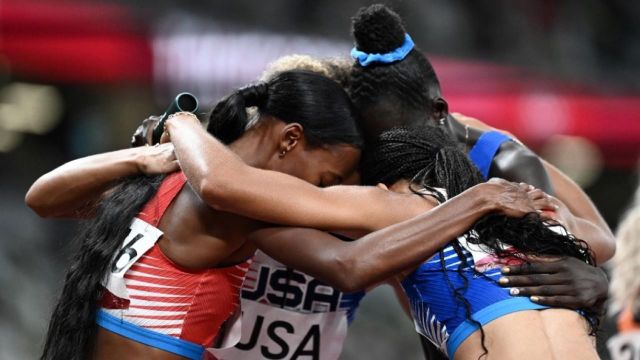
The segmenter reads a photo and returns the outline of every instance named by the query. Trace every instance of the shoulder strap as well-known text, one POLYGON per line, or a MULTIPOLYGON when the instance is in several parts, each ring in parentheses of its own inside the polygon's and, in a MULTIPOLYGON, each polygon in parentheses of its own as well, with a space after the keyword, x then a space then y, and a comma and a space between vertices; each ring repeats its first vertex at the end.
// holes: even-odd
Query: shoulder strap
POLYGON ((468 156, 480 171, 485 179, 488 179, 490 167, 491 167, 492 161, 500 147, 504 142, 512 140, 511 138, 501 132, 495 131, 489 131, 482 134, 469 152, 468 156))
POLYGON ((183 172, 179 171, 170 174, 165 178, 156 193, 145 205, 137 217, 154 226, 157 226, 162 216, 175 197, 180 191, 186 182, 186 178, 183 172))

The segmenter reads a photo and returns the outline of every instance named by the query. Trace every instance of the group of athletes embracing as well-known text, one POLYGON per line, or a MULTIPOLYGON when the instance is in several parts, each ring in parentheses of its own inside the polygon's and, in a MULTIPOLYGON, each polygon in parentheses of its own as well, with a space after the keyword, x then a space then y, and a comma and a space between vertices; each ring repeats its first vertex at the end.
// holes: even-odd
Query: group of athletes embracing
MULTIPOLYGON (((82 158, 63 165, 36 180, 26 196, 27 204, 43 217, 86 217, 78 236, 81 245, 68 270, 63 289, 48 328, 42 359, 337 359, 358 304, 368 288, 387 281, 398 288, 399 300, 407 305, 428 359, 529 359, 597 359, 594 337, 608 282, 597 265, 611 258, 615 250, 613 235, 591 201, 577 185, 509 134, 462 115, 452 116, 442 95, 434 69, 406 32, 398 15, 381 4, 360 9, 353 20, 354 62, 293 56, 276 61, 258 83, 240 88, 216 104, 208 116, 206 128, 192 113, 175 113, 166 121, 161 145, 136 147, 82 158)), ((133 140, 149 145, 156 118, 149 118, 140 127, 133 140)))

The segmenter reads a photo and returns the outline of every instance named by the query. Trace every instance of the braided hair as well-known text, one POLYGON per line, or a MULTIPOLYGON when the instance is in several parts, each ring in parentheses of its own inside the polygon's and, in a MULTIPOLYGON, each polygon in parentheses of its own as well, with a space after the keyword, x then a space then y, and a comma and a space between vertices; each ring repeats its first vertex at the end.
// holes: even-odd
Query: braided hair
MULTIPOLYGON (((130 231, 129 227, 132 220, 157 191, 165 176, 161 175, 151 176, 142 175, 126 178, 115 184, 111 192, 97 205, 95 217, 82 223, 76 239, 79 247, 67 271, 62 292, 52 314, 41 359, 45 360, 81 360, 90 357, 91 345, 97 330, 95 319, 103 289, 101 284, 110 267, 114 255, 130 231)), ((351 104, 347 94, 337 83, 320 75, 301 71, 289 71, 280 74, 266 83, 261 83, 239 89, 218 103, 211 113, 207 131, 228 144, 240 138, 248 125, 247 107, 256 106, 261 114, 270 115, 288 123, 296 121, 303 125, 305 137, 311 146, 345 144, 360 147, 362 143, 351 104)))
MULTIPOLYGON (((383 131, 396 126, 408 126, 426 123, 432 112, 434 94, 439 94, 440 85, 432 65, 419 49, 413 48, 403 60, 391 63, 374 63, 364 67, 356 61, 352 67, 349 91, 357 111, 367 120, 366 138, 373 140, 383 131)), ((366 53, 389 53, 401 46, 404 41, 406 32, 399 15, 384 5, 377 4, 361 8, 352 19, 352 32, 357 49, 366 53)))
MULTIPOLYGON (((364 183, 370 185, 381 183, 389 185, 403 179, 411 182, 411 190, 415 193, 421 195, 420 189, 426 189, 435 194, 441 202, 462 192, 466 189, 483 181, 481 174, 470 161, 459 145, 440 128, 431 126, 410 128, 396 128, 382 134, 377 141, 365 152, 361 170, 364 183)), ((500 258, 510 258, 517 257, 525 260, 530 255, 571 256, 595 266, 594 256, 587 243, 564 231, 554 231, 553 227, 561 227, 558 223, 541 218, 537 213, 531 213, 521 218, 513 218, 498 214, 491 214, 483 217, 464 235, 468 243, 477 245, 500 258), (505 250, 504 245, 510 245, 516 249, 505 250)), ((481 330, 482 348, 487 352, 484 342, 485 335, 480 323, 472 319, 470 303, 463 296, 468 286, 468 280, 463 272, 464 268, 472 268, 476 275, 493 281, 467 263, 466 258, 458 241, 454 240, 450 243, 461 260, 457 270, 463 280, 463 286, 457 288, 447 279, 455 299, 464 306, 467 318, 481 330)), ((582 309, 590 325, 590 333, 595 335, 598 325, 598 309, 595 307, 582 309)), ((444 261, 444 254, 441 248, 440 253, 442 271, 448 277, 444 261)))

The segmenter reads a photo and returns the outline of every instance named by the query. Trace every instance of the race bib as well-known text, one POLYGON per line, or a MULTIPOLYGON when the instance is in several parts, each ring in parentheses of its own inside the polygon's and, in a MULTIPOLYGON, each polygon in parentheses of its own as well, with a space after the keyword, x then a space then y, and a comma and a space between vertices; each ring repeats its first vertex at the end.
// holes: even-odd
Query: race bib
POLYGON ((163 232, 152 225, 135 217, 130 227, 130 233, 123 241, 121 248, 115 255, 108 275, 103 286, 114 295, 125 300, 129 298, 124 279, 124 275, 135 262, 150 249, 151 249, 163 234, 163 232))
POLYGON ((640 360, 640 331, 631 331, 628 332, 617 334, 609 339, 607 342, 607 346, 612 360, 640 360))
POLYGON ((241 332, 241 340, 234 348, 224 349, 207 349, 220 360, 239 360, 283 359, 332 360, 338 359, 347 333, 347 321, 344 311, 317 313, 299 313, 251 301, 242 300, 242 327, 235 330, 241 332))

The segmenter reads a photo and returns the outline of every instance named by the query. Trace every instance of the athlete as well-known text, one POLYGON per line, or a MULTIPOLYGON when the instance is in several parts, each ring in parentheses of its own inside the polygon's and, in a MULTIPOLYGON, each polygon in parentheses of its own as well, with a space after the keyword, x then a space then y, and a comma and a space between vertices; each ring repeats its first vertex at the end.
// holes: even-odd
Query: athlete
MULTIPOLYGON (((345 334, 345 319, 352 318, 357 301, 363 293, 344 295, 338 288, 326 286, 318 287, 322 282, 276 261, 263 253, 258 251, 251 270, 255 275, 245 282, 243 296, 243 334, 241 344, 231 351, 217 352, 231 358, 261 358, 269 354, 280 353, 286 357, 295 354, 294 350, 300 347, 304 348, 313 340, 312 331, 315 325, 320 324, 318 337, 322 339, 331 338, 332 347, 322 349, 322 354, 333 353, 337 354, 342 347, 345 334), (317 296, 318 289, 331 296, 317 296), (283 299, 288 293, 292 299, 286 301, 283 299), (286 285, 282 286, 277 283, 286 281, 286 285)), ((544 275, 533 277, 537 281, 549 279, 561 296, 556 303, 561 306, 588 307, 595 303, 593 293, 600 294, 604 286, 606 295, 606 280, 599 271, 593 272, 590 267, 573 258, 560 262, 533 264, 522 269, 538 270, 544 275)), ((314 71, 339 79, 343 79, 344 67, 334 61, 318 60, 300 56, 291 56, 282 59, 272 66, 263 79, 267 79, 282 70, 297 68, 314 71)), ((547 301, 556 301, 551 296, 547 301)))
MULTIPOLYGON (((119 358, 201 358, 205 347, 212 345, 222 325, 238 308, 238 292, 255 248, 245 245, 246 235, 263 225, 257 221, 219 212, 203 204, 180 171, 165 177, 139 176, 130 178, 111 188, 109 183, 98 184, 100 189, 109 192, 101 202, 86 204, 76 198, 66 202, 67 193, 78 191, 81 195, 85 186, 105 177, 85 170, 81 165, 93 167, 95 161, 127 160, 118 164, 125 172, 129 171, 133 153, 127 151, 86 159, 59 169, 38 180, 27 195, 27 203, 42 214, 49 202, 58 202, 59 209, 70 215, 96 213, 80 234, 81 248, 67 275, 63 292, 52 317, 42 359, 119 358)), ((285 72, 267 83, 238 90, 217 105, 211 118, 208 130, 228 141, 239 155, 252 165, 288 173, 316 185, 338 183, 352 172, 359 159, 361 141, 348 97, 337 84, 319 75, 302 72, 285 72), (255 105, 262 109, 260 119, 246 132, 245 107, 255 105)), ((147 169, 147 174, 175 169, 176 161, 165 159, 159 169, 147 169)), ((68 215, 64 212, 53 212, 46 215, 68 215)))
MULTIPOLYGON (((317 211, 330 205, 318 194, 303 184, 276 173, 262 172, 236 161, 220 143, 204 133, 197 122, 186 117, 172 119, 167 122, 167 128, 183 170, 206 203, 257 218, 271 218, 282 215, 287 217, 286 223, 301 221, 310 217, 321 216, 317 211), (258 182, 263 186, 262 191, 247 191, 256 186, 258 182), (285 188, 287 196, 274 196, 282 192, 285 188), (250 201, 253 206, 246 206, 250 201)), ((310 233, 298 233, 293 235, 299 247, 278 245, 277 248, 296 249, 291 252, 293 259, 289 258, 284 262, 326 281, 328 278, 325 272, 330 272, 337 267, 342 279, 328 282, 346 292, 357 290, 384 280, 386 276, 390 276, 391 267, 387 267, 388 263, 403 258, 402 264, 408 267, 412 262, 394 253, 392 258, 387 252, 376 252, 362 245, 361 240, 334 246, 339 250, 334 250, 328 246, 329 236, 318 236, 318 240, 310 233), (309 248, 317 261, 315 269, 309 269, 305 264, 311 267, 311 262, 299 263, 304 257, 299 256, 312 241, 319 241, 321 245, 309 248), (358 249, 357 256, 352 256, 354 252, 347 250, 352 247, 358 249), (317 251, 323 248, 327 251, 317 251)), ((562 212, 563 221, 572 231, 590 244, 599 242, 598 234, 593 234, 590 227, 577 224, 569 212, 562 212)), ((399 168, 405 163, 412 163, 411 158, 396 159, 395 163, 399 168)), ((397 228, 392 227, 386 230, 387 235, 396 232, 408 234, 397 228)), ((272 257, 282 261, 282 256, 275 256, 271 253, 272 257)), ((359 210, 367 213, 369 208, 363 208, 359 210)), ((336 198, 330 203, 335 203, 341 200, 336 198)), ((513 231, 514 237, 519 233, 513 231)), ((536 305, 527 299, 530 304, 536 305)))
POLYGON ((596 252, 602 254, 596 259, 599 264, 611 258, 615 251, 615 238, 591 201, 576 184, 554 167, 542 161, 532 152, 520 143, 498 131, 485 131, 487 126, 474 119, 462 117, 466 124, 449 115, 447 103, 442 96, 438 78, 432 66, 420 50, 416 48, 403 26, 400 17, 386 6, 377 4, 359 9, 353 20, 353 33, 356 45, 351 54, 356 60, 352 68, 349 92, 359 114, 362 118, 365 140, 375 140, 379 134, 393 127, 430 124, 441 127, 464 147, 485 178, 498 177, 510 180, 527 182, 559 198, 584 226, 588 226, 598 233, 601 240, 593 245, 596 252), (479 125, 485 129, 475 129, 479 125))
MULTIPOLYGON (((520 219, 508 219, 502 216, 490 215, 477 222, 469 233, 452 242, 422 264, 405 269, 398 275, 409 298, 417 331, 435 344, 452 359, 477 359, 486 354, 488 359, 534 358, 538 359, 559 358, 598 359, 597 353, 587 332, 587 324, 579 313, 570 310, 552 309, 521 297, 511 297, 508 290, 497 285, 502 265, 523 262, 524 256, 541 255, 568 255, 590 264, 596 264, 588 246, 568 233, 554 222, 544 222, 536 213, 520 219)), ((472 185, 482 181, 482 176, 452 140, 441 129, 413 128, 392 130, 383 134, 379 143, 368 148, 363 166, 363 181, 370 184, 382 182, 392 190, 445 200, 447 195, 454 195, 472 185)), ((356 249, 358 241, 346 243, 311 229, 261 229, 251 236, 265 252, 280 260, 345 290, 356 290, 380 279, 369 279, 372 270, 384 265, 378 262, 363 260, 363 248, 356 249), (273 249, 283 247, 296 249, 293 255, 271 253, 273 249), (298 247, 299 238, 313 239, 298 247), (323 261, 318 262, 318 253, 324 254, 323 261)), ((590 321, 597 315, 594 308, 582 310, 590 321)), ((589 237, 589 229, 571 229, 589 237)), ((557 214, 544 213, 555 216, 561 223, 567 220, 557 214)))
MULTIPOLYGON (((182 172, 174 172, 165 178, 137 176, 111 188, 114 179, 140 173, 131 157, 141 154, 140 147, 128 150, 98 155, 71 162, 40 178, 29 191, 26 201, 39 215, 57 217, 96 214, 80 237, 83 245, 68 274, 62 296, 53 314, 43 358, 152 358, 156 359, 199 358, 218 336, 221 327, 237 307, 238 290, 255 247, 246 241, 247 234, 263 227, 264 223, 222 212, 231 204, 223 200, 211 203, 199 194, 211 184, 199 180, 185 185, 186 179, 182 172), (96 195, 107 191, 106 198, 96 202, 96 195)), ((208 130, 231 143, 232 152, 208 134, 192 114, 179 113, 167 121, 167 135, 189 141, 189 132, 194 130, 205 138, 191 137, 193 149, 206 150, 201 140, 212 142, 224 150, 215 156, 224 163, 242 166, 257 172, 258 186, 244 190, 272 198, 275 193, 269 180, 274 174, 286 175, 280 191, 301 186, 313 205, 275 210, 247 200, 236 209, 250 208, 259 220, 319 228, 373 231, 412 217, 432 208, 432 204, 411 196, 392 194, 377 188, 335 186, 324 189, 312 186, 336 184, 348 177, 359 156, 357 129, 351 115, 347 96, 337 84, 321 76, 303 72, 285 72, 268 83, 243 88, 218 104, 212 113, 208 130), (258 106, 260 118, 245 133, 246 107, 258 106), (270 169, 296 175, 308 183, 270 169)), ((528 188, 505 182, 495 182, 480 185, 447 204, 407 222, 406 227, 420 232, 420 238, 403 234, 375 233, 359 241, 373 253, 398 252, 405 255, 390 257, 376 278, 384 278, 410 263, 419 263, 482 216, 495 210, 516 217, 551 205, 546 199, 530 200, 528 188), (453 220, 455 214, 466 218, 453 220)), ((156 163, 145 166, 147 172, 166 171, 177 166, 166 145, 155 156, 156 163)), ((212 175, 210 164, 193 156, 189 169, 195 164, 212 175)), ((232 186, 227 189, 235 197, 237 188, 232 186)), ((299 355, 310 351, 301 347, 299 355)), ((293 200, 298 194, 288 193, 293 200)))

